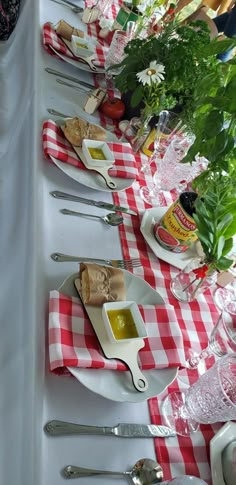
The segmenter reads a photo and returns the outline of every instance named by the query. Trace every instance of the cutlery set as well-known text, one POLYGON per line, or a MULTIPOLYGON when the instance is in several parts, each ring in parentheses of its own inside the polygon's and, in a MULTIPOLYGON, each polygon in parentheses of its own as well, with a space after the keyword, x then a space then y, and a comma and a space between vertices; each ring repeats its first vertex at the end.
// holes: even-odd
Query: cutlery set
MULTIPOLYGON (((166 438, 176 436, 175 431, 165 426, 121 423, 113 427, 84 425, 55 420, 47 422, 44 428, 45 433, 51 436, 78 435, 88 435, 111 436, 125 438, 166 438)), ((135 485, 154 485, 163 481, 163 470, 159 463, 151 459, 146 458, 140 460, 133 466, 131 470, 122 472, 105 470, 98 470, 71 465, 67 465, 62 471, 63 476, 68 479, 102 475, 121 476, 129 477, 135 485)))

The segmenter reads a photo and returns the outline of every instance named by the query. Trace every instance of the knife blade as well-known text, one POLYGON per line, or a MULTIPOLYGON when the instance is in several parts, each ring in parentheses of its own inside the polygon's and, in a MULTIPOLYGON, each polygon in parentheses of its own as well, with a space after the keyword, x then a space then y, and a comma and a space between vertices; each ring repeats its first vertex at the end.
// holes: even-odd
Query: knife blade
POLYGON ((131 215, 137 215, 137 213, 136 212, 125 207, 119 206, 109 203, 101 201, 97 201, 90 199, 88 199, 77 196, 59 191, 53 191, 49 193, 55 198, 72 201, 79 202, 89 205, 114 211, 117 211, 125 213, 131 215))
POLYGON ((135 424, 121 423, 113 427, 102 427, 98 426, 84 425, 72 423, 57 420, 53 420, 46 423, 44 429, 46 433, 52 436, 59 436, 71 434, 86 435, 103 435, 119 437, 130 438, 149 438, 160 437, 164 438, 176 436, 176 432, 167 426, 157 425, 135 424))
POLYGON ((48 67, 44 70, 50 74, 57 75, 55 76, 61 77, 79 84, 86 87, 90 89, 94 89, 95 87, 95 86, 91 84, 68 75, 56 70, 52 69, 48 67))

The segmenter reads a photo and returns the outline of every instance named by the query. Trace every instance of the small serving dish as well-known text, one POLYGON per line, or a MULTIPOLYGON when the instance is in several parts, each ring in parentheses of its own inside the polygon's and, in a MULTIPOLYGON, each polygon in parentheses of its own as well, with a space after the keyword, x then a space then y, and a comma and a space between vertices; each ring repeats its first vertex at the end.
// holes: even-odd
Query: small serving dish
POLYGON ((72 35, 71 40, 71 47, 74 54, 76 56, 88 57, 94 54, 94 50, 90 42, 86 37, 84 38, 82 38, 78 36, 72 35))
POLYGON ((102 141, 84 139, 82 143, 82 150, 87 162, 90 167, 99 167, 112 166, 115 162, 113 154, 106 143, 102 141))
POLYGON ((136 302, 132 301, 120 301, 118 302, 112 302, 104 303, 102 309, 102 313, 103 319, 109 339, 113 343, 121 343, 133 341, 138 339, 147 337, 147 333, 145 325, 137 304, 136 302))

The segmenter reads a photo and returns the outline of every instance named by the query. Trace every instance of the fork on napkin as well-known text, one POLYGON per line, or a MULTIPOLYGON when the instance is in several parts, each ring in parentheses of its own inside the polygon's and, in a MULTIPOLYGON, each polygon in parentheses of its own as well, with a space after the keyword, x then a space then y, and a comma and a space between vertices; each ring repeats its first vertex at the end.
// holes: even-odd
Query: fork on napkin
MULTIPOLYGON (((60 37, 55 30, 53 24, 48 22, 43 25, 42 34, 43 41, 43 45, 49 54, 54 55, 51 50, 49 46, 52 46, 55 50, 69 58, 76 60, 79 59, 71 52, 60 38, 60 37)), ((100 67, 104 67, 105 59, 109 48, 103 46, 97 42, 95 50, 95 58, 93 62, 96 66, 100 67)))
MULTIPOLYGON (((98 340, 91 324, 78 298, 65 295, 56 290, 50 291, 49 306, 49 354, 50 370, 57 374, 71 375, 66 367, 95 368, 101 368, 115 370, 128 370, 125 364, 118 360, 105 358, 100 347, 98 340)), ((140 364, 140 368, 144 370, 153 369, 161 369, 169 367, 178 367, 184 365, 185 361, 185 355, 182 334, 178 324, 173 306, 168 305, 140 305, 139 309, 146 324, 148 336, 145 340, 145 346, 139 351, 140 364)))
MULTIPOLYGON (((78 169, 87 170, 82 162, 74 151, 69 142, 65 138, 59 126, 51 120, 48 120, 43 123, 43 130, 42 134, 43 140, 43 149, 45 157, 50 160, 50 156, 54 157, 58 160, 72 165, 78 168, 78 169)), ((115 164, 108 170, 110 177, 117 177, 131 179, 135 180, 138 176, 138 171, 134 154, 132 149, 129 143, 108 142, 109 149, 114 153, 115 159, 115 164)))

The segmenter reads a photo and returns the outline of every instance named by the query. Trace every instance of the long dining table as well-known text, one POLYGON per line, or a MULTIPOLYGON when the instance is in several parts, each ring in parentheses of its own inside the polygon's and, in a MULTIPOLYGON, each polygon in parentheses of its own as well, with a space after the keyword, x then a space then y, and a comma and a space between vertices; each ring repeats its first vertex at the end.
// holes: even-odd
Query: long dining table
MULTIPOLYGON (((177 377, 169 387, 152 399, 138 402, 119 402, 106 398, 73 377, 55 375, 49 369, 48 344, 48 305, 49 291, 59 288, 69 275, 78 271, 79 267, 77 262, 56 263, 50 256, 54 252, 98 258, 141 258, 142 266, 132 270, 133 274, 145 280, 158 292, 165 302, 173 305, 182 331, 186 333, 186 347, 198 350, 205 347, 210 333, 219 316, 210 290, 193 302, 181 304, 170 293, 170 280, 180 270, 155 256, 139 230, 144 212, 150 208, 140 197, 139 188, 148 182, 141 170, 142 156, 135 156, 139 176, 130 189, 114 193, 93 189, 74 180, 45 158, 42 149, 42 123, 51 117, 47 110, 51 109, 74 116, 84 116, 85 93, 56 82, 56 77, 45 71, 46 66, 91 83, 95 82, 93 74, 65 63, 45 50, 42 43, 42 27, 47 21, 55 24, 61 19, 86 32, 87 27, 71 9, 50 0, 31 1, 25 0, 15 33, 4 51, 3 74, 18 80, 17 88, 8 102, 13 111, 5 109, 4 99, 0 100, 7 114, 0 128, 4 128, 1 146, 1 174, 3 182, 1 211, 3 235, 1 240, 2 254, 1 302, 2 313, 1 324, 3 334, 1 360, 2 397, 1 402, 1 421, 3 433, 1 440, 1 473, 4 484, 65 484, 65 479, 61 474, 62 468, 69 464, 90 468, 124 471, 129 469, 141 458, 149 457, 160 462, 166 479, 185 474, 199 476, 211 485, 211 476, 209 442, 223 424, 200 425, 200 430, 189 437, 149 438, 144 439, 91 436, 75 436, 49 437, 44 431, 44 424, 53 419, 99 426, 113 426, 121 422, 131 423, 164 424, 160 405, 169 391, 187 388, 177 377), (137 212, 137 216, 124 215, 124 225, 118 228, 107 226, 100 222, 66 216, 59 211, 63 208, 101 215, 106 213, 98 208, 55 199, 50 194, 54 189, 80 196, 124 205, 137 212), (15 144, 13 137, 14 108, 18 114, 15 126, 15 144), (17 62, 17 73, 13 62, 17 62)), ((86 485, 97 482, 122 484, 126 478, 85 477, 80 479, 86 485)), ((164 193, 166 206, 170 204, 177 193, 164 193)), ((87 116, 88 121, 105 122, 97 114, 87 116)), ((90 35, 95 35, 96 28, 92 25, 88 27, 90 35)), ((10 95, 7 85, 3 84, 5 98, 10 95)), ((114 17, 118 7, 113 5, 111 12, 114 17)))

